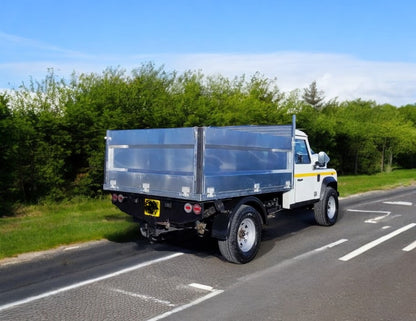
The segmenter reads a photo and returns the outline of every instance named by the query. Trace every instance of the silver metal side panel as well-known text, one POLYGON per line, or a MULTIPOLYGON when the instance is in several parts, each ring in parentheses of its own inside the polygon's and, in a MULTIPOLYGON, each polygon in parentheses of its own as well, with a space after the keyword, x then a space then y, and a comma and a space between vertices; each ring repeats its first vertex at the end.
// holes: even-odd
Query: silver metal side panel
POLYGON ((107 131, 106 157, 104 190, 126 192, 202 201, 206 200, 289 190, 292 185, 293 157, 292 146, 293 126, 238 126, 234 127, 215 127, 158 129, 107 131))

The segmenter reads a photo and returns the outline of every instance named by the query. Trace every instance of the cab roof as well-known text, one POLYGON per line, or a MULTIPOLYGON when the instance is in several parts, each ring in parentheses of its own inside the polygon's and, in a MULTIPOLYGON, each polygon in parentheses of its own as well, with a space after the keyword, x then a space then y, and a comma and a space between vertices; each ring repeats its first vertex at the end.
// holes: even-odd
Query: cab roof
POLYGON ((296 129, 295 134, 296 137, 302 138, 306 138, 308 137, 307 134, 300 130, 296 129))

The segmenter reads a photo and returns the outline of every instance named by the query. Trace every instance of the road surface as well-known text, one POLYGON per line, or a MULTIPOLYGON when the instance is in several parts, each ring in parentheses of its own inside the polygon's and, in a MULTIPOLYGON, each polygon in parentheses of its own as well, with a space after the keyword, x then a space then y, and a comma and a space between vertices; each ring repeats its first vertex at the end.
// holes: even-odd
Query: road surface
POLYGON ((321 320, 393 320, 410 321, 416 319, 416 187, 410 187, 387 192, 378 192, 341 200, 341 219, 334 227, 317 226, 310 211, 282 212, 264 229, 262 245, 255 260, 243 266, 225 262, 220 255, 215 241, 205 240, 189 235, 181 235, 182 239, 151 245, 144 241, 120 244, 106 241, 62 249, 25 262, 15 263, 7 261, 0 262, 0 320, 225 320, 321 320))

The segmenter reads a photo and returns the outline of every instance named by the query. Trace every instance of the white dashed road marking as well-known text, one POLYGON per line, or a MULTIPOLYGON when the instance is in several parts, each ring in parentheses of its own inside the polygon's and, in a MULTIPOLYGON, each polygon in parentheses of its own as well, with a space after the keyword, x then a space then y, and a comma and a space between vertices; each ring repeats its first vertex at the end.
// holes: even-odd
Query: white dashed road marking
POLYGON ((410 206, 414 205, 413 204, 412 202, 400 201, 385 201, 387 202, 383 202, 384 204, 395 205, 410 206))
POLYGON ((0 306, 0 311, 1 311, 41 299, 49 297, 74 289, 78 288, 117 276, 149 266, 153 264, 172 259, 179 256, 185 253, 176 253, 161 258, 149 261, 144 262, 131 267, 127 268, 108 274, 81 282, 77 283, 61 288, 24 299, 0 306))
POLYGON ((189 284, 189 286, 200 289, 207 291, 213 291, 213 287, 197 283, 193 283, 189 284))
POLYGON ((213 287, 196 283, 190 283, 189 286, 200 289, 205 290, 209 292, 208 294, 193 301, 187 304, 178 307, 172 310, 152 318, 146 321, 155 321, 163 319, 171 315, 187 309, 191 307, 199 304, 203 302, 224 292, 224 290, 218 290, 213 288, 213 287))
POLYGON ((416 241, 414 241, 414 242, 410 244, 401 250, 408 252, 416 248, 416 241))
POLYGON ((172 304, 170 301, 158 299, 154 297, 141 294, 114 288, 111 290, 122 294, 137 298, 141 299, 145 301, 149 301, 160 304, 165 305, 170 307, 174 307, 175 305, 176 304, 172 304))
POLYGON ((341 239, 337 241, 332 243, 316 249, 314 250, 315 252, 319 252, 336 246, 348 241, 348 239, 341 239))
POLYGON ((359 248, 340 258, 339 259, 339 260, 344 261, 348 261, 353 258, 362 254, 367 251, 388 240, 412 228, 416 226, 416 223, 411 223, 386 235, 367 244, 359 248))

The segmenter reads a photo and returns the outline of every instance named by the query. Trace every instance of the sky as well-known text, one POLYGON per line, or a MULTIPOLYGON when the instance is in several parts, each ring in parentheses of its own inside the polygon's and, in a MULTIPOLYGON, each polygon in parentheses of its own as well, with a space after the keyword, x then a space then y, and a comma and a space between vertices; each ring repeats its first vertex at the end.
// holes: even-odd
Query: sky
POLYGON ((229 78, 253 75, 257 72, 268 78, 275 79, 280 90, 284 92, 306 88, 314 81, 327 99, 347 100, 362 99, 399 106, 416 103, 416 1, 412 0, 253 0, 96 0, 32 0, 3 0, 0 6, 0 90, 16 89, 23 83, 27 84, 32 79, 41 81, 52 68, 57 76, 70 80, 72 73, 101 73, 108 67, 125 69, 128 73, 143 64, 151 62, 169 72, 200 71, 205 75, 221 75, 229 78))

